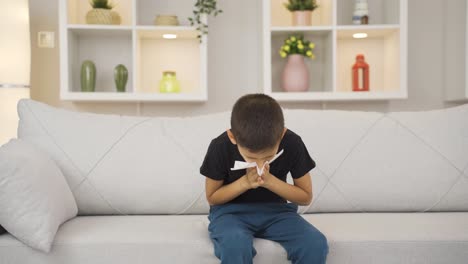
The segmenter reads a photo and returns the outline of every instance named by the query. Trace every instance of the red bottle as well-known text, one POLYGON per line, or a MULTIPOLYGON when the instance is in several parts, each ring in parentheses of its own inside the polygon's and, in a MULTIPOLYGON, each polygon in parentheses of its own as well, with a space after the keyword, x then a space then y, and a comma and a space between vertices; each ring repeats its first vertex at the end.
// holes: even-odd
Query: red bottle
POLYGON ((365 62, 363 53, 356 56, 356 62, 353 66, 352 68, 353 76, 353 91, 369 91, 369 65, 365 62))

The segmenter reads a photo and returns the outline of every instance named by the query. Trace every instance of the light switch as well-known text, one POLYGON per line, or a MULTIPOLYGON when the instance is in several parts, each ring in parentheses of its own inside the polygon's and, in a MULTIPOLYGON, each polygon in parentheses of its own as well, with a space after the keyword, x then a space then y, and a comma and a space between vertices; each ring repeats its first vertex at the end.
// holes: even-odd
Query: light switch
POLYGON ((38 32, 38 47, 41 48, 54 48, 55 46, 55 41, 54 32, 40 31, 42 32, 38 32))

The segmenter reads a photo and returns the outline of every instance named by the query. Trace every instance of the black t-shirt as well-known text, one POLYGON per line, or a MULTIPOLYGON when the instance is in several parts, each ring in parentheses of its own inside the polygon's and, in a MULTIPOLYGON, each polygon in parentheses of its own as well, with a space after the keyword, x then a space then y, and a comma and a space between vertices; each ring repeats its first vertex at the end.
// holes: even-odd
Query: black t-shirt
MULTIPOLYGON (((223 186, 234 182, 246 174, 246 169, 242 170, 230 171, 234 166, 235 161, 245 161, 241 155, 236 145, 232 144, 228 137, 227 132, 225 132, 211 141, 206 155, 200 169, 200 173, 205 176, 215 180, 224 180, 223 186)), ((314 161, 310 156, 305 145, 300 136, 288 129, 281 140, 279 147, 279 151, 284 150, 283 154, 270 164, 270 173, 285 182, 289 171, 294 179, 300 178, 317 166, 314 161)), ((248 190, 228 203, 286 203, 285 199, 271 191, 262 187, 248 190)))

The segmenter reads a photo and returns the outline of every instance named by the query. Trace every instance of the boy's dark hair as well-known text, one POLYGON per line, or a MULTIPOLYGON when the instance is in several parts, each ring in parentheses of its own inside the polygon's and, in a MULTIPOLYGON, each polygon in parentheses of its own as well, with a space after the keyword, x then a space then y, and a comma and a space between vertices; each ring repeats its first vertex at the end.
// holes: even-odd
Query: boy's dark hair
POLYGON ((246 148, 253 152, 260 151, 274 147, 277 144, 281 137, 284 129, 284 118, 282 110, 279 104, 274 99, 267 95, 263 94, 251 94, 240 97, 234 105, 231 116, 231 130, 238 145, 246 148))

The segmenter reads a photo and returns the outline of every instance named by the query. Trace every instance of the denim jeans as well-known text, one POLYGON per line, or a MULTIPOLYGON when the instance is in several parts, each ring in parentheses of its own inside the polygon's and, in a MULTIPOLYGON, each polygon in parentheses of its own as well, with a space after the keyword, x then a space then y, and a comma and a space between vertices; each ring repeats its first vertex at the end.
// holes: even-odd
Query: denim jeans
POLYGON ((303 218, 297 213, 298 205, 290 203, 249 203, 247 204, 228 204, 211 206, 209 217, 210 223, 208 229, 210 233, 210 237, 214 245, 215 256, 220 259, 222 264, 228 264, 233 263, 237 264, 246 263, 251 263, 257 252, 253 246, 253 237, 271 240, 279 243, 286 249, 288 259, 294 264, 321 264, 325 263, 328 252, 328 245, 326 237, 317 229, 303 218))

